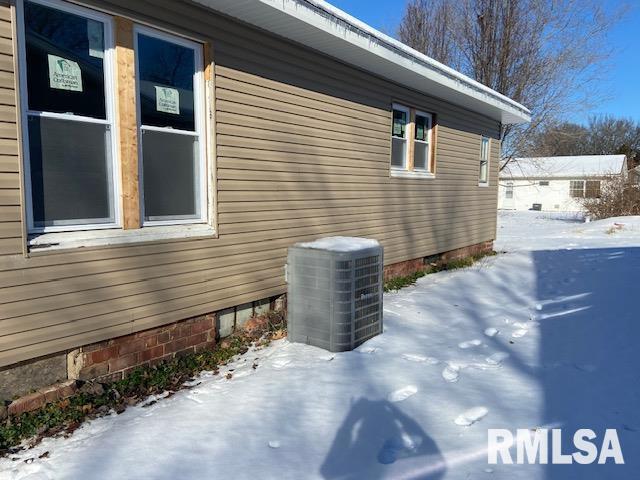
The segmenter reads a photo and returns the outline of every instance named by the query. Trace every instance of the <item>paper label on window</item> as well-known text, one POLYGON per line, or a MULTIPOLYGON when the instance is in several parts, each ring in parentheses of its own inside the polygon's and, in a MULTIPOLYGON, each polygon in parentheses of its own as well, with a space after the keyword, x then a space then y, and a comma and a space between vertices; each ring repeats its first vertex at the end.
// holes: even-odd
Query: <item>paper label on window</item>
POLYGON ((47 54, 48 60, 50 88, 64 90, 81 92, 83 91, 81 70, 78 63, 58 56, 47 54))
POLYGON ((162 112, 179 115, 180 113, 179 91, 177 89, 160 86, 155 86, 156 94, 156 110, 162 112))
POLYGON ((103 26, 102 23, 94 20, 88 19, 87 22, 87 34, 89 50, 89 55, 93 57, 100 58, 104 58, 103 26))

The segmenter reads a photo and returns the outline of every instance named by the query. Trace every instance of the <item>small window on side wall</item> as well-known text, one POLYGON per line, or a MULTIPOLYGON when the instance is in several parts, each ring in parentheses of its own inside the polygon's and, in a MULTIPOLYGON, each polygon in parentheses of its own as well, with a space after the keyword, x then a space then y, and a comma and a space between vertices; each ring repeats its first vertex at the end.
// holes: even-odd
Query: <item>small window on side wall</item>
POLYGON ((407 127, 409 120, 409 109, 399 105, 394 105, 393 108, 392 135, 392 142, 391 167, 397 169, 406 169, 407 165, 408 150, 407 127))
POLYGON ((483 185, 488 185, 489 172, 490 152, 490 139, 487 137, 482 137, 481 140, 480 165, 479 172, 479 184, 485 186, 483 185))

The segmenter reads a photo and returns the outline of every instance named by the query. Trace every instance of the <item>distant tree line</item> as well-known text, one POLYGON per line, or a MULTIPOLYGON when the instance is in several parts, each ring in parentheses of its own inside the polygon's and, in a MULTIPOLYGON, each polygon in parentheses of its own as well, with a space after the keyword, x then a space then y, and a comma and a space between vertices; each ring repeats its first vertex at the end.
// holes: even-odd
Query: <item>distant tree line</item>
POLYGON ((546 126, 532 135, 526 147, 526 156, 596 155, 601 154, 627 154, 630 168, 636 165, 640 159, 640 122, 627 118, 618 118, 607 115, 591 117, 586 125, 569 122, 554 123, 546 126))

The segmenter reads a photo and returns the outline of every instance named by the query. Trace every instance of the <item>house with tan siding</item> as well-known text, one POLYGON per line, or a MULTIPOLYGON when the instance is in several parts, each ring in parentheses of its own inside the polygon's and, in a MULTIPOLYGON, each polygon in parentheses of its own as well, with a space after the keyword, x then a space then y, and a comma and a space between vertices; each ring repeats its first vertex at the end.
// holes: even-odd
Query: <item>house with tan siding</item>
POLYGON ((331 235, 368 236, 382 242, 389 276, 417 266, 429 256, 489 249, 495 236, 501 125, 529 122, 531 112, 514 101, 417 52, 320 0, 17 0, 0 2, 0 400, 67 379, 117 378, 136 365, 168 358, 182 351, 207 348, 255 312, 268 308, 286 292, 284 265, 289 245, 331 235))

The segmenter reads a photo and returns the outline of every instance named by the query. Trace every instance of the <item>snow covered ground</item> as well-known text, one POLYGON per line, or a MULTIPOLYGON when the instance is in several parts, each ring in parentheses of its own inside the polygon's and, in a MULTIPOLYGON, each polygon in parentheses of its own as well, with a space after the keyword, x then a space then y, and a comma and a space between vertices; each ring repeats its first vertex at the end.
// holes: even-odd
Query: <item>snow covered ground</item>
POLYGON ((631 479, 640 476, 640 304, 637 293, 640 276, 640 216, 582 224, 576 219, 537 212, 500 213, 496 250, 508 252, 482 261, 469 269, 428 275, 415 286, 385 296, 385 332, 353 352, 335 354, 282 340, 265 349, 251 352, 216 376, 204 374, 192 388, 146 407, 140 406, 86 424, 67 439, 48 439, 33 449, 0 461, 0 478, 5 479, 341 479, 631 479), (573 452, 570 435, 578 428, 592 428, 601 440, 605 428, 616 428, 627 465, 505 465, 487 465, 487 430, 546 427, 562 427, 564 451, 573 452), (230 381, 223 373, 233 369, 230 381))

